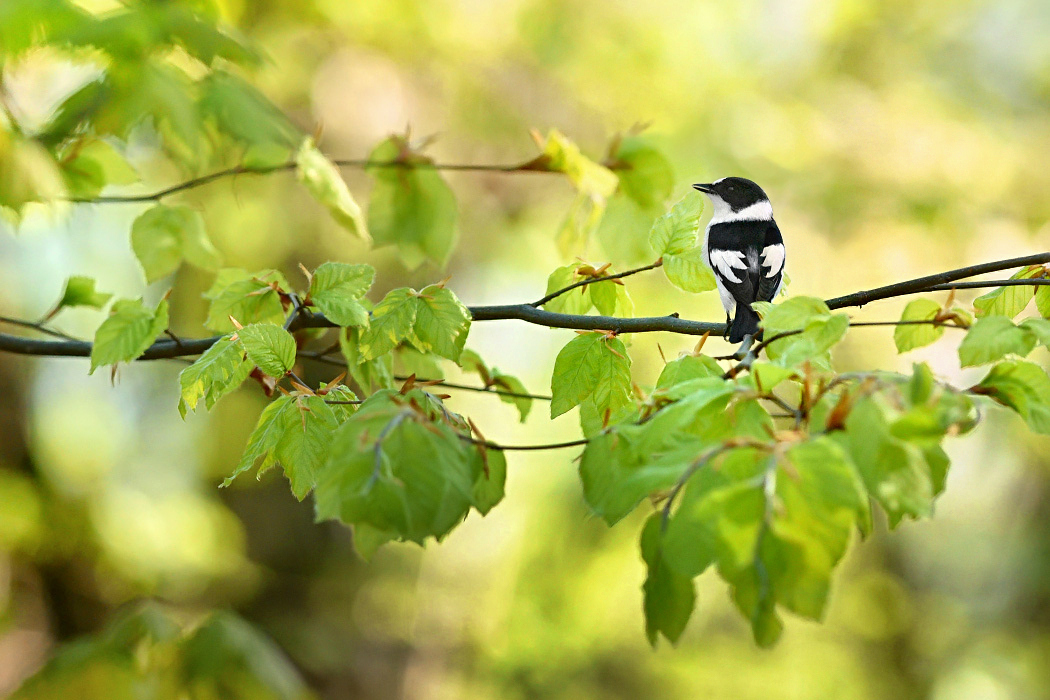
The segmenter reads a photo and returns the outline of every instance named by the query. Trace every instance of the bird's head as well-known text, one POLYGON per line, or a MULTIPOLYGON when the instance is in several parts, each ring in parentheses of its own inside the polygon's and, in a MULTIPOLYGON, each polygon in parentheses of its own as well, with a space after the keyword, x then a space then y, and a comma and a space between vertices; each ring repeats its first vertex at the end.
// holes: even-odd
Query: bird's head
POLYGON ((770 218, 772 210, 767 196, 759 185, 750 180, 739 177, 726 177, 709 184, 694 184, 693 188, 708 195, 714 207, 714 218, 726 218, 747 211, 757 211, 761 207, 763 216, 758 216, 754 218, 770 218))

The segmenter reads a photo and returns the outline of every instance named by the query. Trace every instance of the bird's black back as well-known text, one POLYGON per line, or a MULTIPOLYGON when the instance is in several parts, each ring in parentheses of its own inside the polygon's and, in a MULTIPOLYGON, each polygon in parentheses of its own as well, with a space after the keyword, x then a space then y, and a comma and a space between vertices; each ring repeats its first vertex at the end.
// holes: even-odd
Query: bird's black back
POLYGON ((744 252, 746 262, 756 261, 754 265, 749 264, 748 269, 734 270, 741 282, 734 282, 723 277, 721 281, 737 301, 749 304, 755 301, 771 301, 780 286, 783 274, 783 266, 771 277, 766 276, 767 270, 762 269, 762 251, 765 247, 778 244, 783 245, 783 238, 774 220, 770 219, 737 221, 713 224, 708 231, 708 250, 738 250, 744 252))

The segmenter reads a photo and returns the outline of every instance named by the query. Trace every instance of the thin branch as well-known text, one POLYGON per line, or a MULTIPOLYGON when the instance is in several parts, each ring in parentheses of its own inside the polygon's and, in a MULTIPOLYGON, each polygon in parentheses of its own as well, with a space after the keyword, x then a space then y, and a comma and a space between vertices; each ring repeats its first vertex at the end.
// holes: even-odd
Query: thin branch
POLYGON ((13 318, 4 316, 0 316, 0 323, 4 323, 33 330, 54 337, 75 341, 80 340, 73 336, 46 326, 41 322, 36 322, 13 318))
POLYGON ((467 442, 487 448, 499 451, 535 451, 566 448, 586 445, 590 440, 587 438, 564 442, 532 445, 505 445, 484 440, 480 440, 466 434, 458 433, 459 438, 467 442))
POLYGON ((870 302, 904 295, 929 291, 937 291, 933 288, 949 289, 959 287, 948 283, 974 276, 1032 265, 1050 263, 1050 251, 1032 255, 990 262, 943 272, 927 276, 904 281, 885 286, 858 292, 827 300, 827 304, 832 310, 854 306, 862 306, 870 302))
POLYGON ((530 304, 531 307, 539 308, 554 299, 572 290, 599 282, 624 278, 638 273, 658 268, 662 266, 663 262, 662 257, 654 263, 615 274, 596 277, 587 278, 567 286, 559 290, 553 292, 530 304))
MULTIPOLYGON (((236 166, 197 177, 153 192, 133 195, 98 196, 91 198, 71 198, 65 201, 86 204, 110 204, 155 202, 172 195, 201 187, 221 179, 243 175, 264 175, 280 172, 296 171, 297 165, 293 160, 271 166, 236 166)), ((366 169, 377 168, 426 169, 465 172, 536 173, 557 173, 557 171, 537 166, 533 160, 517 164, 474 164, 452 163, 410 162, 402 160, 386 161, 373 161, 366 159, 335 159, 331 162, 338 167, 366 169)), ((614 164, 606 164, 611 169, 617 169, 614 164)))
MULTIPOLYGON (((517 392, 487 387, 462 384, 439 380, 416 377, 416 382, 430 384, 456 390, 461 390, 512 397, 548 401, 552 400, 552 396, 529 393, 517 392)), ((328 357, 326 352, 317 353, 306 351, 301 351, 298 356, 311 360, 345 368, 345 361, 328 357)), ((409 380, 409 375, 394 375, 393 378, 398 381, 405 381, 409 380)))
MULTIPOLYGON (((468 307, 474 321, 517 320, 552 328, 606 331, 616 333, 669 332, 687 335, 723 334, 725 323, 696 321, 679 318, 676 314, 666 316, 626 318, 555 313, 525 304, 468 307)), ((827 300, 828 308, 837 309, 852 306, 860 306, 875 300, 928 291, 961 278, 1011 268, 1050 262, 1050 252, 987 263, 950 271, 827 300)), ((91 351, 91 343, 86 341, 64 340, 51 341, 26 338, 0 333, 0 351, 30 355, 88 357, 91 351)), ((201 354, 222 336, 183 341, 181 347, 172 341, 156 341, 138 360, 149 360, 201 354)), ((302 309, 288 329, 335 327, 333 323, 322 315, 302 309)))

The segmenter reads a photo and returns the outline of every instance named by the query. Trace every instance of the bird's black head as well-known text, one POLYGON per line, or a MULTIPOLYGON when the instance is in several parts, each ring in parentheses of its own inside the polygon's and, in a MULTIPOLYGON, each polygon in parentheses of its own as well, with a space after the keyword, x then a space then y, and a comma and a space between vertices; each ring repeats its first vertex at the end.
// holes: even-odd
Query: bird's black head
POLYGON ((759 202, 768 201, 768 197, 758 185, 752 181, 741 177, 726 177, 709 184, 694 184, 693 188, 705 193, 714 198, 721 199, 735 213, 759 202))

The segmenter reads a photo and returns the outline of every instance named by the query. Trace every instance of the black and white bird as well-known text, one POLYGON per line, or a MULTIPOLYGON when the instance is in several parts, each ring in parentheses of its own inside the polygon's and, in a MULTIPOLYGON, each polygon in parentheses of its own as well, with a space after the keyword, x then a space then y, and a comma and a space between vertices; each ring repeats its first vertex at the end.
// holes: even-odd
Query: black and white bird
POLYGON ((733 343, 744 343, 745 354, 758 329, 759 317, 750 304, 754 302, 774 300, 782 284, 785 261, 785 248, 780 230, 773 218, 772 205, 764 192, 755 182, 739 177, 726 177, 709 184, 694 184, 693 187, 709 197, 713 206, 713 214, 705 232, 703 255, 713 271, 727 318, 727 339, 733 343))

